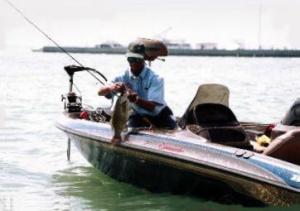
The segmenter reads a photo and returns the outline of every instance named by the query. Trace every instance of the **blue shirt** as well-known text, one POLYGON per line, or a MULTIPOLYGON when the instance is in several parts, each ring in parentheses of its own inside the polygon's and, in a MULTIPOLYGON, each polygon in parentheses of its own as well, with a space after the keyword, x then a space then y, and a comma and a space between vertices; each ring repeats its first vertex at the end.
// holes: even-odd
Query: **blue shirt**
POLYGON ((162 109, 167 105, 164 99, 164 80, 156 74, 149 68, 144 66, 143 70, 137 77, 133 75, 129 69, 126 70, 124 74, 115 78, 112 82, 123 82, 134 91, 138 94, 139 97, 148 101, 152 101, 156 104, 155 109, 152 111, 147 110, 131 102, 132 109, 137 113, 141 115, 148 115, 155 116, 159 114, 162 109))

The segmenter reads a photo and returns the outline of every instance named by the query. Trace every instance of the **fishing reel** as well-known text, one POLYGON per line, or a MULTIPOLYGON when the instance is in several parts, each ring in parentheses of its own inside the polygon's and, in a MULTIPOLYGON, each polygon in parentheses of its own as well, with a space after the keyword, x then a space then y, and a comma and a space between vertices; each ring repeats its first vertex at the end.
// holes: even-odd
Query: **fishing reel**
POLYGON ((77 93, 74 92, 70 92, 62 96, 62 99, 61 99, 64 103, 64 110, 68 112, 68 113, 77 112, 81 112, 82 108, 82 97, 75 94, 77 93))

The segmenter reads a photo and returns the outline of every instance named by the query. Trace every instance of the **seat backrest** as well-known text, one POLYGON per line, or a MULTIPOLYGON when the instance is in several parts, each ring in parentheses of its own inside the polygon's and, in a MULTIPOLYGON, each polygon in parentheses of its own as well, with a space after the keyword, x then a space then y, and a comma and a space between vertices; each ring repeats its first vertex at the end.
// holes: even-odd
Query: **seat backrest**
POLYGON ((239 125, 239 123, 234 114, 229 107, 226 106, 221 104, 209 103, 204 103, 206 104, 201 104, 197 105, 194 109, 194 117, 198 125, 203 127, 222 126, 235 126, 239 125))
POLYGON ((204 84, 199 86, 195 96, 188 107, 183 115, 180 119, 178 123, 181 128, 185 128, 186 125, 191 124, 196 124, 196 121, 194 117, 194 109, 197 105, 202 104, 211 103, 222 104, 228 107, 229 105, 229 93, 230 95, 229 89, 225 85, 219 84, 204 84))
POLYGON ((222 104, 227 106, 228 108, 229 106, 229 89, 225 85, 219 84, 204 84, 200 86, 199 85, 196 96, 194 100, 194 106, 197 104, 211 103, 222 104))
POLYGON ((299 154, 300 144, 300 129, 295 129, 290 131, 289 131, 284 134, 279 136, 273 140, 269 146, 264 150, 263 154, 286 161, 299 165, 300 165, 300 158, 299 154))

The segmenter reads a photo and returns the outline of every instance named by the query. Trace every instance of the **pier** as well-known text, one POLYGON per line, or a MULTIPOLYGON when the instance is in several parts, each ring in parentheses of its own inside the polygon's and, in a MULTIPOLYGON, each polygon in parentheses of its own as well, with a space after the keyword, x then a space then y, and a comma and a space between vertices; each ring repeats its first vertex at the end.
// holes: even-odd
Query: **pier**
MULTIPOLYGON (((219 56, 242 57, 300 57, 300 50, 273 49, 237 49, 233 50, 219 49, 194 49, 190 48, 188 49, 168 49, 168 55, 181 56, 219 56)), ((123 47, 119 48, 108 48, 86 47, 63 47, 67 52, 74 53, 79 53, 102 54, 125 54, 127 49, 123 47)), ((57 47, 53 46, 45 46, 40 50, 43 52, 55 52, 60 53, 63 51, 57 47)))

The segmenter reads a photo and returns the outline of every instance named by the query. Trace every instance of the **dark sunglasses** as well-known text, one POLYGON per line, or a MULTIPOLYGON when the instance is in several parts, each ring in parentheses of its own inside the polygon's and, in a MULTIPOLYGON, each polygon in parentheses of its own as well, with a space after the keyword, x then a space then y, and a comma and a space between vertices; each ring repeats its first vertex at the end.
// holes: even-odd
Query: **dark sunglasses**
POLYGON ((143 59, 131 57, 128 57, 127 60, 129 63, 136 63, 144 61, 143 60, 143 59))

